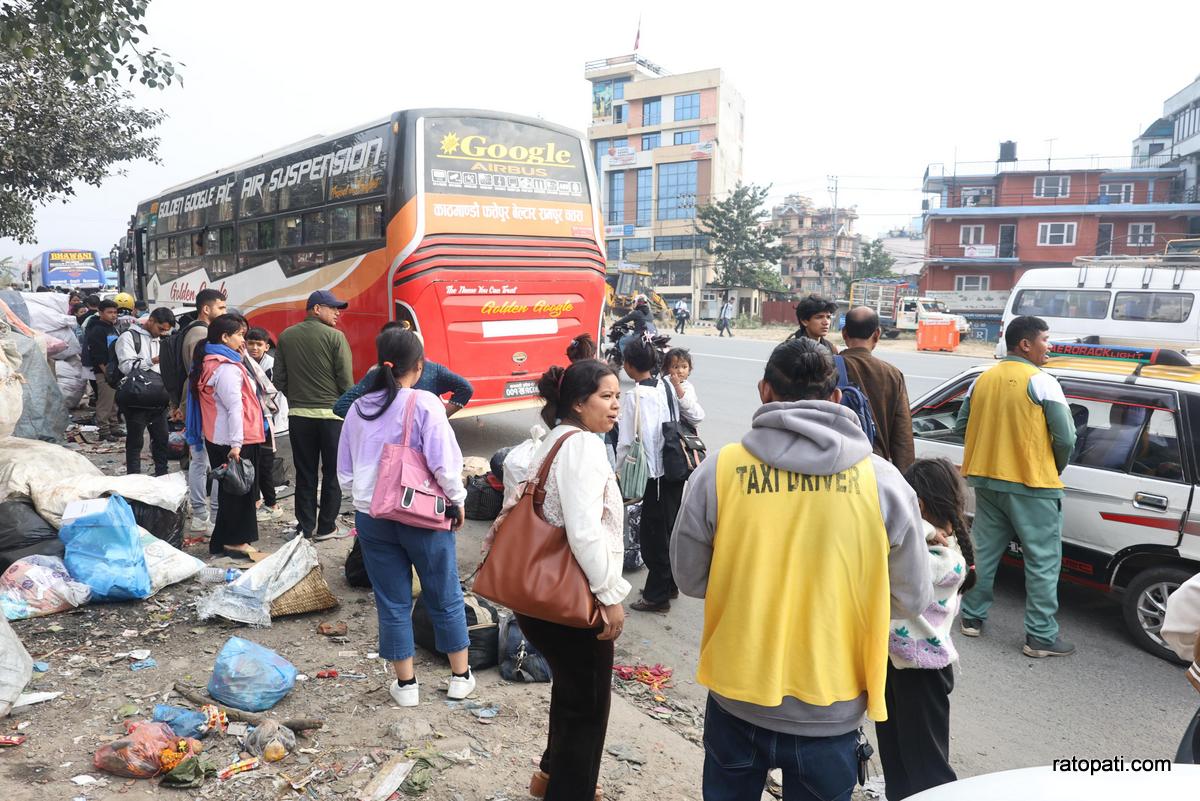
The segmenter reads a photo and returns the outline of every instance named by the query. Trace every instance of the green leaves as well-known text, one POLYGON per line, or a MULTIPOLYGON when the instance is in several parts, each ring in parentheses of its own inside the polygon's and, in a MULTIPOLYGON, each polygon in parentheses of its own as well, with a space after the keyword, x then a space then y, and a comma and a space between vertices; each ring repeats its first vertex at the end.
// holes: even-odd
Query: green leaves
POLYGON ((72 196, 76 182, 97 186, 123 163, 139 159, 155 160, 159 140, 147 134, 162 121, 161 113, 133 107, 131 93, 115 89, 98 74, 97 81, 75 81, 74 70, 53 54, 42 51, 33 58, 17 56, 0 60, 0 174, 0 237, 12 237, 22 242, 34 242, 34 211, 37 207, 72 196))
POLYGON ((891 268, 895 265, 895 258, 888 253, 884 248, 882 240, 877 238, 863 246, 860 266, 856 278, 884 277, 896 277, 891 268))
POLYGON ((36 58, 39 54, 61 58, 71 80, 77 83, 91 82, 103 86, 106 74, 112 75, 114 69, 130 67, 130 81, 136 76, 142 84, 152 88, 169 86, 179 77, 167 53, 153 49, 143 53, 138 48, 142 36, 149 35, 146 26, 140 22, 148 9, 148 0, 14 0, 0 4, 0 59, 11 57, 36 58))
POLYGON ((771 186, 744 185, 739 182, 729 197, 720 201, 700 207, 697 211, 697 228, 709 236, 711 253, 716 257, 719 265, 717 284, 726 287, 750 287, 776 292, 786 291, 777 267, 779 261, 790 253, 791 249, 779 241, 781 230, 773 226, 763 224, 764 204, 771 186))

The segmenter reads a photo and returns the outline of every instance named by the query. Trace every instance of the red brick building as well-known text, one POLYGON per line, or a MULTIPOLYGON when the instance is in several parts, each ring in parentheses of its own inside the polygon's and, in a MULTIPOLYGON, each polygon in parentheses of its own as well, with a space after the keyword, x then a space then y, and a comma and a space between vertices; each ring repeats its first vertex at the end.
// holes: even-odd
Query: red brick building
MULTIPOLYGON (((1183 168, 1031 169, 1031 163, 1000 162, 991 174, 948 175, 942 165, 931 165, 924 176, 923 191, 931 195, 925 221, 926 263, 919 279, 921 292, 985 293, 994 299, 1004 297, 1028 268, 1069 265, 1078 256, 1162 253, 1167 240, 1200 236, 1200 203, 1184 203, 1183 168)), ((991 304, 970 304, 979 309, 991 304)))

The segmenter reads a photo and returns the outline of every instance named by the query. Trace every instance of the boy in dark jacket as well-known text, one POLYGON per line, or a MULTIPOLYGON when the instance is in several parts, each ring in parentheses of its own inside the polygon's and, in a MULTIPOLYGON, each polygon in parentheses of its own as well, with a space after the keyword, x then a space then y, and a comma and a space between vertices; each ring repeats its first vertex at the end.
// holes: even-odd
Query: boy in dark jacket
POLYGON ((111 300, 103 300, 99 304, 96 316, 87 326, 85 341, 90 363, 95 375, 95 386, 97 399, 95 420, 101 439, 111 442, 117 442, 126 433, 119 427, 114 387, 109 386, 105 377, 105 371, 109 358, 108 347, 109 337, 115 338, 117 334, 115 324, 118 314, 117 304, 111 300))

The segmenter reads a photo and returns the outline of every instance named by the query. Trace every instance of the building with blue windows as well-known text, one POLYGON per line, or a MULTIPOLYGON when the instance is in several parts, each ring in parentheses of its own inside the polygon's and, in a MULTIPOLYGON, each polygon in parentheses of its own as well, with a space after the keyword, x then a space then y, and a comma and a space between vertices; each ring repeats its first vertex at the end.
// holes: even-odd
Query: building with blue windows
POLYGON ((696 227, 696 208, 727 196, 742 177, 744 101, 718 68, 676 75, 635 54, 589 62, 585 66, 585 77, 591 85, 592 119, 588 131, 601 191, 610 271, 621 261, 643 265, 652 272, 656 291, 670 304, 681 298, 689 302, 695 318, 715 318, 720 306, 720 293, 711 289, 717 267, 707 248, 707 238, 696 227))

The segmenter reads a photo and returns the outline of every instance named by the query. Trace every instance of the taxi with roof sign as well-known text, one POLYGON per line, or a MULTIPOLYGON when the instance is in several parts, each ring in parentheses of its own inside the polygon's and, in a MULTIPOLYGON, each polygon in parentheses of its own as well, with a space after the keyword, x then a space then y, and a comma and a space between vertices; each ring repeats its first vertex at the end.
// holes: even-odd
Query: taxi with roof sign
MULTIPOLYGON (((1062 578, 1120 597, 1125 622, 1136 644, 1163 658, 1176 659, 1160 636, 1167 596, 1200 570, 1200 369, 1179 351, 1074 342, 1054 342, 1044 369, 1058 379, 1069 404, 1077 432, 1076 444, 1062 478, 1065 485, 1062 578)), ((964 439, 955 432, 955 420, 966 390, 989 365, 979 365, 945 382, 911 403, 917 457, 945 457, 961 465, 964 439)), ((1004 561, 1019 565, 1020 544, 1014 541, 1004 561)))

